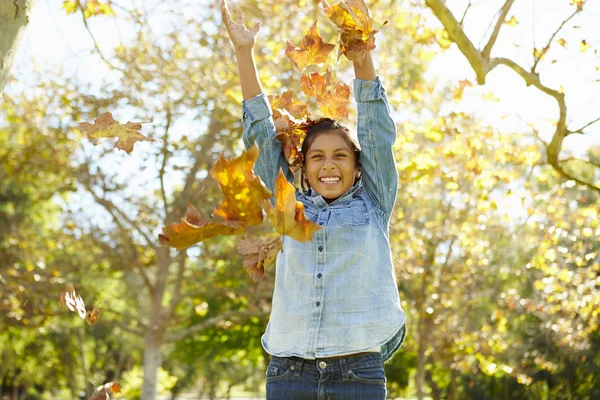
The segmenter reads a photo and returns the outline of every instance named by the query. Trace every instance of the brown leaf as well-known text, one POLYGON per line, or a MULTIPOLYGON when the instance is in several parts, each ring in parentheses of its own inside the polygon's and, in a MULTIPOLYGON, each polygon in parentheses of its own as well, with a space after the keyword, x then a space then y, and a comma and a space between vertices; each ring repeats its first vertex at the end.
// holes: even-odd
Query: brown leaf
POLYGON ((343 30, 341 37, 338 58, 342 53, 349 59, 361 63, 369 51, 375 48, 375 35, 381 27, 388 23, 386 21, 382 24, 379 29, 375 30, 371 13, 364 0, 346 0, 345 4, 341 2, 331 7, 325 8, 325 12, 328 18, 336 25, 343 30))
POLYGON ((267 212, 268 217, 276 231, 283 235, 286 235, 300 242, 306 242, 311 240, 313 234, 322 227, 307 219, 304 212, 304 205, 300 202, 296 201, 294 186, 288 182, 281 168, 279 174, 276 180, 275 191, 276 202, 274 209, 270 201, 263 201, 263 206, 267 212))
POLYGON ((282 245, 280 236, 272 237, 268 236, 263 238, 259 237, 248 237, 238 240, 237 245, 238 251, 244 256, 243 267, 250 275, 254 282, 261 280, 264 275, 265 267, 275 261, 277 254, 281 248, 282 245))
POLYGON ((123 150, 129 154, 133 149, 135 142, 146 141, 154 142, 157 140, 146 137, 139 132, 142 122, 128 122, 124 125, 116 122, 110 113, 108 112, 101 115, 95 119, 93 124, 83 122, 79 124, 81 130, 85 132, 88 138, 94 145, 98 144, 100 138, 119 138, 115 144, 115 148, 123 150))
POLYGON ((288 42, 288 45, 285 54, 294 64, 300 71, 304 70, 306 66, 324 63, 328 55, 336 45, 332 44, 324 43, 320 35, 315 21, 306 35, 302 40, 299 48, 288 42))
POLYGON ((224 200, 220 207, 216 209, 214 213, 228 220, 233 220, 242 222, 247 226, 260 224, 263 220, 263 215, 261 207, 261 200, 272 198, 272 193, 265 187, 259 177, 254 175, 253 168, 256 161, 259 155, 259 147, 255 144, 252 148, 247 151, 243 152, 241 156, 230 161, 227 160, 221 155, 211 170, 211 175, 216 179, 220 186, 224 196, 224 200))
POLYGON ((87 311, 86 314, 86 322, 91 325, 95 324, 100 314, 100 309, 96 307, 95 307, 91 310, 93 311, 87 311))
POLYGON ((334 84, 331 71, 327 71, 326 75, 322 75, 317 72, 302 76, 300 81, 303 92, 308 96, 315 97, 319 105, 320 110, 325 117, 335 118, 348 118, 348 106, 350 99, 350 87, 344 83, 340 83, 334 84))
POLYGON ((224 236, 234 235, 243 231, 243 224, 238 221, 233 221, 209 219, 204 218, 189 202, 187 205, 187 214, 185 218, 182 218, 181 223, 175 223, 162 228, 163 234, 159 234, 159 241, 161 245, 168 245, 179 250, 183 249, 218 235, 226 235, 224 236))
POLYGON ((109 393, 121 393, 120 387, 118 386, 117 382, 109 382, 97 387, 92 396, 87 400, 105 400, 110 399, 109 393))

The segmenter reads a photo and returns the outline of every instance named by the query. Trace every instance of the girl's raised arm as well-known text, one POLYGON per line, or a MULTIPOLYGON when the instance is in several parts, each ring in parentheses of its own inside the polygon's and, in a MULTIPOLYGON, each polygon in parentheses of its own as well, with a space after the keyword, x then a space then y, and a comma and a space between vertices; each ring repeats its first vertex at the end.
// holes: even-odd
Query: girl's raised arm
POLYGON ((276 131, 272 117, 272 111, 267 97, 263 92, 259 79, 253 55, 253 50, 260 27, 260 22, 256 23, 251 31, 244 26, 241 10, 237 7, 236 14, 236 23, 232 19, 225 0, 221 0, 222 17, 235 50, 243 98, 242 106, 244 131, 242 136, 245 147, 248 149, 257 143, 260 149, 260 154, 254 168, 254 173, 261 178, 267 187, 274 193, 275 180, 281 167, 289 182, 293 182, 293 176, 285 159, 280 141, 276 137, 276 131))

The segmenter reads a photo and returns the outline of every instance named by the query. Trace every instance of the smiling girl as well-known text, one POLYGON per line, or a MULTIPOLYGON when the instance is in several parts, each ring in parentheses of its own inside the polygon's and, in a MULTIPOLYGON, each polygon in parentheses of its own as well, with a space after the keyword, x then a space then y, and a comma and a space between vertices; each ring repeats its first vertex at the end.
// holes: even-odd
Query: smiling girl
MULTIPOLYGON (((319 119, 308 131, 301 149, 304 157, 302 168, 304 188, 296 193, 297 200, 303 203, 307 217, 322 226, 307 243, 283 236, 283 251, 278 254, 275 269, 275 284, 270 319, 262 339, 262 346, 272 357, 266 372, 267 399, 320 399, 325 400, 386 399, 385 364, 403 343, 405 335, 405 314, 401 307, 396 280, 393 271, 389 238, 389 221, 396 198, 398 179, 392 147, 396 134, 384 88, 375 73, 370 53, 361 64, 354 61, 355 77, 353 84, 358 113, 357 132, 360 149, 342 123, 329 119, 319 119)), ((250 30, 244 26, 241 11, 237 9, 236 22, 232 20, 225 0, 221 0, 223 20, 235 49, 243 97, 244 144, 248 149, 256 142, 261 151, 254 169, 270 190, 274 190, 276 176, 281 168, 290 182, 294 179, 278 142, 268 100, 261 87, 253 57, 253 50, 260 22, 250 30)), ((330 6, 322 0, 324 8, 330 6)))

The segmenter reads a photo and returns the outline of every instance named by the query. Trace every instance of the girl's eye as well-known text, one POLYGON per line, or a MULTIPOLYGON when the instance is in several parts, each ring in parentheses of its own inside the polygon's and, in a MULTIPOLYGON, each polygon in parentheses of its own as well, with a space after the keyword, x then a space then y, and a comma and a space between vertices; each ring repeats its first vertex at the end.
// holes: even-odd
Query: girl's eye
POLYGON ((337 154, 338 157, 346 157, 346 154, 337 154))

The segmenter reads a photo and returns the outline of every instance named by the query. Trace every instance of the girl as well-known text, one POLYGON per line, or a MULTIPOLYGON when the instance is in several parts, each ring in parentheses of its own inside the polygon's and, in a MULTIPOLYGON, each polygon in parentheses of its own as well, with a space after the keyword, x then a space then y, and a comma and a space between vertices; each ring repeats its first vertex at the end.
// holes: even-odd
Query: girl
MULTIPOLYGON (((341 123, 328 119, 320 120, 308 130, 302 149, 304 160, 302 169, 304 189, 296 194, 297 200, 303 203, 307 217, 322 226, 309 242, 302 243, 283 236, 283 251, 278 254, 276 262, 275 283, 270 319, 262 339, 262 346, 272 357, 266 372, 266 393, 269 400, 289 399, 324 400, 385 399, 387 390, 384 364, 402 344, 405 334, 405 314, 401 307, 392 264, 389 240, 389 220, 396 198, 398 179, 392 147, 396 134, 384 88, 375 71, 370 54, 361 64, 355 62, 354 95, 358 105, 357 135, 362 152, 349 135, 349 130, 341 123)), ((262 92, 253 57, 253 50, 260 22, 249 31, 244 25, 239 7, 235 23, 231 18, 225 0, 221 0, 223 20, 235 49, 244 100, 242 104, 244 130, 243 140, 247 149, 257 142, 261 151, 254 170, 273 192, 277 173, 282 169, 290 182, 293 178, 276 135, 267 96, 262 92)), ((323 0, 323 7, 330 6, 323 0)))

